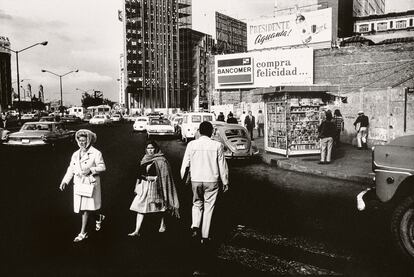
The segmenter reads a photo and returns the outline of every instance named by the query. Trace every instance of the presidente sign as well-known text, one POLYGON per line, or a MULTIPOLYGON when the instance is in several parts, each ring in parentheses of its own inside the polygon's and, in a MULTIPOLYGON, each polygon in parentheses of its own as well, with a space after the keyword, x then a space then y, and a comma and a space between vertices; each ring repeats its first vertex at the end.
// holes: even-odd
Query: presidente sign
POLYGON ((313 84, 313 48, 297 48, 299 49, 279 50, 273 50, 255 51, 247 53, 241 53, 215 56, 215 89, 248 88, 265 87, 285 85, 309 85, 313 84))
POLYGON ((328 8, 319 10, 275 17, 273 18, 259 20, 248 22, 247 29, 247 47, 248 51, 260 49, 300 45, 305 45, 323 42, 330 42, 332 39, 332 8, 328 8))

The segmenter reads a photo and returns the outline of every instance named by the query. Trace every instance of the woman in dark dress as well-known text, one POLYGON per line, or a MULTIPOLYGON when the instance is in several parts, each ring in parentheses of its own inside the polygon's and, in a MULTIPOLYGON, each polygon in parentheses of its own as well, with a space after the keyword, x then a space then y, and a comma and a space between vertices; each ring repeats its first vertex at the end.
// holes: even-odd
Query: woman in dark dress
POLYGON ((148 141, 146 145, 146 153, 141 161, 139 169, 139 174, 135 190, 136 195, 130 207, 130 210, 137 212, 135 230, 127 235, 132 236, 139 236, 141 227, 145 214, 154 213, 163 213, 159 230, 159 232, 164 232, 166 228, 164 217, 166 212, 167 212, 179 218, 179 203, 175 186, 171 172, 171 168, 163 153, 159 149, 157 144, 153 141, 148 141))

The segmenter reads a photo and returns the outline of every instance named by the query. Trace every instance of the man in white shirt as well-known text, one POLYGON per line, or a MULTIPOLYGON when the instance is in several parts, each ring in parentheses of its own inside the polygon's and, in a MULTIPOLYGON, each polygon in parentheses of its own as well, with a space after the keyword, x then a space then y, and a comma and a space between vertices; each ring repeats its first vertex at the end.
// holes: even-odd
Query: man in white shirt
POLYGON ((200 136, 197 140, 191 141, 187 146, 183 159, 181 170, 181 177, 184 177, 187 167, 190 167, 190 171, 193 195, 192 218, 192 223, 191 228, 193 232, 193 237, 198 237, 201 224, 201 242, 205 242, 209 240, 211 221, 219 188, 220 179, 225 193, 228 189, 228 167, 225 159, 223 147, 221 143, 210 138, 213 132, 213 125, 209 122, 205 121, 201 123, 199 128, 200 136))

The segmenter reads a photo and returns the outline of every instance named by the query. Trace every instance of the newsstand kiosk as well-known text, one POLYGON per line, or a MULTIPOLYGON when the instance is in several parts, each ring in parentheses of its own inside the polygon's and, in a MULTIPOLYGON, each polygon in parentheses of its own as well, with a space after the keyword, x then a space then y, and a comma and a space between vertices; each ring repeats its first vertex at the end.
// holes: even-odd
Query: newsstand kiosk
POLYGON ((264 95, 265 107, 265 136, 264 145, 266 151, 288 156, 299 155, 320 154, 320 149, 318 135, 318 127, 320 124, 325 104, 323 100, 327 94, 319 91, 301 91, 295 92, 288 91, 286 92, 277 92, 264 95))

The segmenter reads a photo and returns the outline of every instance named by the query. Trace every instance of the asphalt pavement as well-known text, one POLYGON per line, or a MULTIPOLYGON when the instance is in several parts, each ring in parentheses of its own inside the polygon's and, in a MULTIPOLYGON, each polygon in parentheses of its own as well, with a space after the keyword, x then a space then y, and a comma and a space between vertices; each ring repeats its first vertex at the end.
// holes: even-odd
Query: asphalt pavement
MULTIPOLYGON (((161 235, 157 231, 159 217, 155 216, 147 217, 143 227, 143 237, 135 239, 126 236, 134 228, 135 214, 128 209, 133 198, 136 170, 144 151, 145 134, 132 132, 131 124, 122 124, 111 126, 92 126, 85 124, 73 128, 87 128, 97 133, 98 137, 96 147, 102 151, 108 171, 102 176, 103 188, 103 212, 108 216, 100 233, 92 232, 90 238, 78 245, 71 242, 80 229, 80 217, 73 213, 71 186, 64 192, 59 192, 58 186, 63 176, 76 145, 68 145, 58 148, 1 148, 0 171, 2 178, 0 189, 0 216, 2 224, 0 231, 0 240, 2 251, 1 276, 86 276, 90 275, 147 276, 190 276, 196 266, 199 255, 190 238, 189 229, 191 218, 191 190, 179 181, 179 168, 186 145, 173 138, 160 140, 161 146, 171 164, 179 195, 181 216, 179 220, 168 218, 168 232, 161 235)), ((355 197, 361 188, 359 183, 333 178, 283 170, 270 166, 258 159, 250 161, 230 161, 230 189, 228 193, 222 194, 217 204, 213 226, 214 241, 208 267, 212 275, 230 276, 291 275, 302 275, 396 276, 402 276, 404 270, 395 268, 394 261, 387 256, 391 249, 384 238, 385 234, 378 218, 358 213, 355 208, 355 197)))

